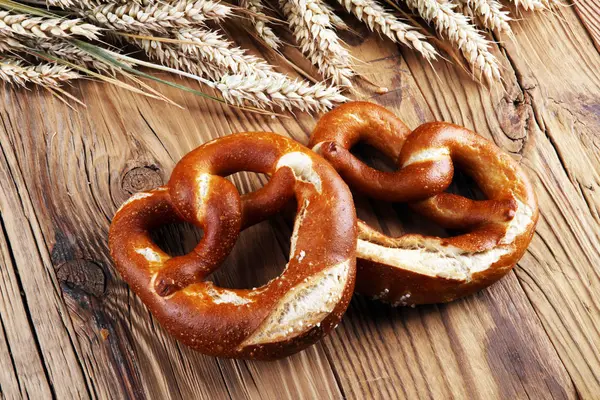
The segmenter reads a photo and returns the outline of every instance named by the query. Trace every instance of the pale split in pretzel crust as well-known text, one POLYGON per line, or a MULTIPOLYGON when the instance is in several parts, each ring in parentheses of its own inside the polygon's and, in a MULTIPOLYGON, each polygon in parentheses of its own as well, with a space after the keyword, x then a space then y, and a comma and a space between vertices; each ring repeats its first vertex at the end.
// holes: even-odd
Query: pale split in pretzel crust
POLYGON ((176 165, 168 185, 149 192, 135 195, 120 208, 112 221, 109 238, 111 254, 120 273, 163 326, 180 341, 206 354, 224 357, 259 359, 279 358, 301 350, 317 341, 337 325, 347 307, 354 288, 356 265, 356 218, 350 191, 332 167, 323 159, 298 143, 275 134, 258 132, 233 135, 210 142, 189 153, 176 165), (298 208, 291 241, 290 257, 282 274, 259 288, 249 289, 222 289, 205 278, 220 265, 231 249, 242 226, 248 227, 247 219, 257 222, 279 211, 292 197, 296 197, 298 208), (194 251, 184 256, 172 257, 159 248, 150 238, 150 231, 164 223, 185 220, 203 228, 205 235, 194 251), (269 174, 272 178, 262 189, 241 197, 230 182, 221 177, 243 170, 269 174), (274 200, 271 193, 280 194, 274 200))
MULTIPOLYGON (((455 246, 445 244, 443 239, 426 237, 412 238, 408 236, 398 240, 397 247, 389 247, 369 241, 369 229, 364 222, 359 221, 359 236, 357 248, 357 252, 361 258, 424 275, 466 282, 471 280, 474 273, 482 272, 488 269, 502 257, 514 252, 514 241, 516 237, 526 233, 533 221, 533 212, 531 208, 521 202, 517 202, 518 206, 515 215, 507 224, 506 235, 500 240, 498 245, 487 250, 470 252, 455 246)), ((388 296, 379 296, 379 299, 384 299, 388 296)))
POLYGON ((408 202, 413 210, 447 227, 466 230, 465 234, 448 238, 430 237, 417 234, 407 234, 396 238, 387 236, 370 227, 363 221, 358 221, 359 233, 357 248, 357 291, 396 306, 451 301, 486 287, 506 274, 522 256, 532 237, 538 216, 537 201, 530 182, 518 164, 494 145, 467 129, 452 124, 439 122, 424 124, 412 131, 391 112, 377 105, 363 102, 356 102, 343 105, 323 116, 313 132, 309 146, 327 159, 350 185, 368 196, 382 200, 408 202), (365 141, 398 163, 399 169, 394 172, 384 172, 372 169, 353 156, 348 150, 359 141, 365 141), (489 200, 476 201, 442 192, 451 184, 455 163, 473 177, 489 200))
POLYGON ((347 260, 323 271, 311 277, 307 278, 300 284, 291 289, 279 303, 256 331, 241 344, 240 348, 253 345, 276 342, 286 340, 304 333, 315 326, 319 327, 324 318, 330 314, 342 298, 348 275, 351 260, 347 260))

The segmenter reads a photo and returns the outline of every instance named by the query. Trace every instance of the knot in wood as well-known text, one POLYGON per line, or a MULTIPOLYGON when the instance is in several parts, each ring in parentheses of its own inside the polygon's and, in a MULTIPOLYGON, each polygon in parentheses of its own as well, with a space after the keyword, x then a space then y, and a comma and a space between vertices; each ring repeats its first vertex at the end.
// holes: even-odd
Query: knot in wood
POLYGON ((131 194, 149 190, 157 187, 163 185, 163 180, 156 166, 144 166, 142 167, 136 167, 126 172, 122 181, 122 188, 131 194))
POLYGON ((92 261, 81 259, 76 259, 65 262, 57 267, 57 278, 61 284, 66 284, 68 288, 80 290, 100 298, 105 293, 106 279, 105 274, 100 265, 92 261))

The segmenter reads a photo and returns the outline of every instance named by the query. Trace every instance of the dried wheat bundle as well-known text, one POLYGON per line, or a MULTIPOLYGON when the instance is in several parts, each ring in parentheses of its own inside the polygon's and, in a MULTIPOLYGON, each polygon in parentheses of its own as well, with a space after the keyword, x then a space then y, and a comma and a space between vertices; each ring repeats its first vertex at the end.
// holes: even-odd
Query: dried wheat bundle
MULTIPOLYGON (((512 38, 509 13, 498 0, 403 0, 397 6, 390 0, 337 0, 338 10, 325 0, 278 0, 274 3, 263 0, 241 0, 235 5, 214 0, 46 0, 48 6, 62 9, 60 16, 47 7, 31 5, 31 0, 0 0, 0 79, 19 85, 30 83, 56 89, 61 82, 87 75, 151 97, 164 98, 143 84, 140 78, 151 79, 229 104, 256 109, 319 112, 347 100, 345 92, 351 87, 357 75, 353 56, 338 34, 338 29, 354 34, 342 17, 341 8, 381 36, 415 51, 429 62, 439 58, 440 50, 435 48, 421 27, 414 26, 402 19, 396 8, 403 6, 427 22, 442 40, 447 41, 467 62, 475 78, 485 80, 491 85, 502 84, 500 63, 492 53, 494 42, 488 35, 490 31, 503 33, 512 38), (239 22, 265 47, 280 51, 288 46, 296 46, 316 68, 323 80, 316 83, 288 76, 266 61, 242 48, 220 28, 239 22), (210 95, 180 83, 138 69, 142 66, 194 79, 212 90, 216 95, 210 95), (126 45, 136 47, 141 51, 132 57, 116 50, 126 45), (293 39, 291 44, 281 39, 287 28, 293 39)), ((521 11, 544 10, 553 7, 559 0, 511 0, 521 11)))

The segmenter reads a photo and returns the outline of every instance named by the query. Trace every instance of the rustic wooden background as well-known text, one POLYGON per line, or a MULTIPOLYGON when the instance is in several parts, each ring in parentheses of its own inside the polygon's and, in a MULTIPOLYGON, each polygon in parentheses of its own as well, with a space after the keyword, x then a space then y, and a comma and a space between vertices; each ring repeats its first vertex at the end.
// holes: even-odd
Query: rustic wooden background
MULTIPOLYGON (((242 112, 174 90, 160 89, 186 108, 182 110, 99 83, 82 81, 69 90, 88 105, 74 112, 41 90, 1 89, 0 136, 0 395, 7 398, 228 398, 317 399, 336 398, 600 398, 600 54, 600 6, 592 0, 583 0, 575 7, 563 7, 553 13, 535 14, 512 24, 517 40, 503 40, 495 49, 503 64, 507 92, 493 92, 476 84, 458 68, 444 62, 434 63, 435 70, 414 54, 356 28, 365 37, 346 37, 367 76, 391 90, 386 94, 369 98, 396 111, 412 127, 429 120, 447 120, 472 128, 514 155, 530 174, 539 196, 541 213, 537 231, 529 250, 512 274, 481 293, 447 305, 396 309, 356 296, 338 329, 322 342, 295 356, 273 363, 213 359, 193 352, 169 338, 114 270, 107 251, 107 228, 117 207, 133 193, 162 184, 182 155, 209 139, 238 131, 263 130, 278 132, 306 143, 316 119, 306 116, 274 119, 242 112)), ((289 222, 277 218, 246 231, 217 278, 221 284, 236 288, 264 282, 282 269, 289 246, 289 222)), ((403 232, 399 218, 412 223, 411 229, 430 229, 407 217, 406 208, 360 201, 360 215, 391 234, 403 232)), ((199 236, 191 229, 169 228, 165 245, 178 253, 193 245, 199 236)), ((263 178, 238 173, 233 179, 246 191, 260 186, 263 178)))

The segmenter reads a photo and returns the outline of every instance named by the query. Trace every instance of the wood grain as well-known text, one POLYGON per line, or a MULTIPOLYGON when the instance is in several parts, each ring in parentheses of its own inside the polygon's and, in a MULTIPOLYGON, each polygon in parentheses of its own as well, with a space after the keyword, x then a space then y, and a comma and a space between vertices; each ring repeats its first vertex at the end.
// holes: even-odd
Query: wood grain
MULTIPOLYGON (((386 95, 374 96, 365 82, 359 95, 397 111, 411 128, 433 119, 452 121, 476 130, 518 158, 534 180, 542 216, 532 246, 513 273, 480 294, 446 305, 397 310, 357 295, 338 329, 322 342, 295 356, 272 363, 214 359, 195 353, 170 338, 115 272, 108 256, 106 239, 109 223, 117 207, 132 194, 166 182, 175 163, 188 151, 212 138, 240 131, 259 130, 273 131, 306 143, 315 120, 307 115, 273 119, 225 107, 173 89, 159 88, 185 109, 179 109, 95 82, 79 83, 70 90, 88 105, 74 112, 42 91, 3 89, 0 116, 0 340, 0 391, 5 398, 274 398, 595 398, 600 392, 600 215, 600 140, 600 56, 573 8, 561 8, 554 14, 535 14, 514 23, 516 41, 505 40, 494 50, 503 63, 506 90, 491 91, 472 82, 459 68, 441 61, 432 67, 415 55, 366 33, 360 25, 353 25, 360 35, 347 37, 354 55, 366 62, 360 67, 367 78, 391 89, 386 95)), ((290 225, 285 218, 275 218, 243 233, 230 257, 213 279, 227 287, 252 287, 265 282, 282 270, 289 249, 290 225)), ((442 232, 410 214, 405 207, 357 199, 360 216, 389 234, 410 231, 442 232)), ((162 246, 174 253, 186 252, 197 242, 200 234, 186 225, 161 230, 162 246)), ((231 177, 241 191, 252 191, 266 182, 264 176, 242 173, 231 177)))
POLYGON ((600 4, 599 4, 593 0, 581 0, 574 3, 575 8, 583 24, 587 29, 593 40, 597 49, 600 51, 600 4))

